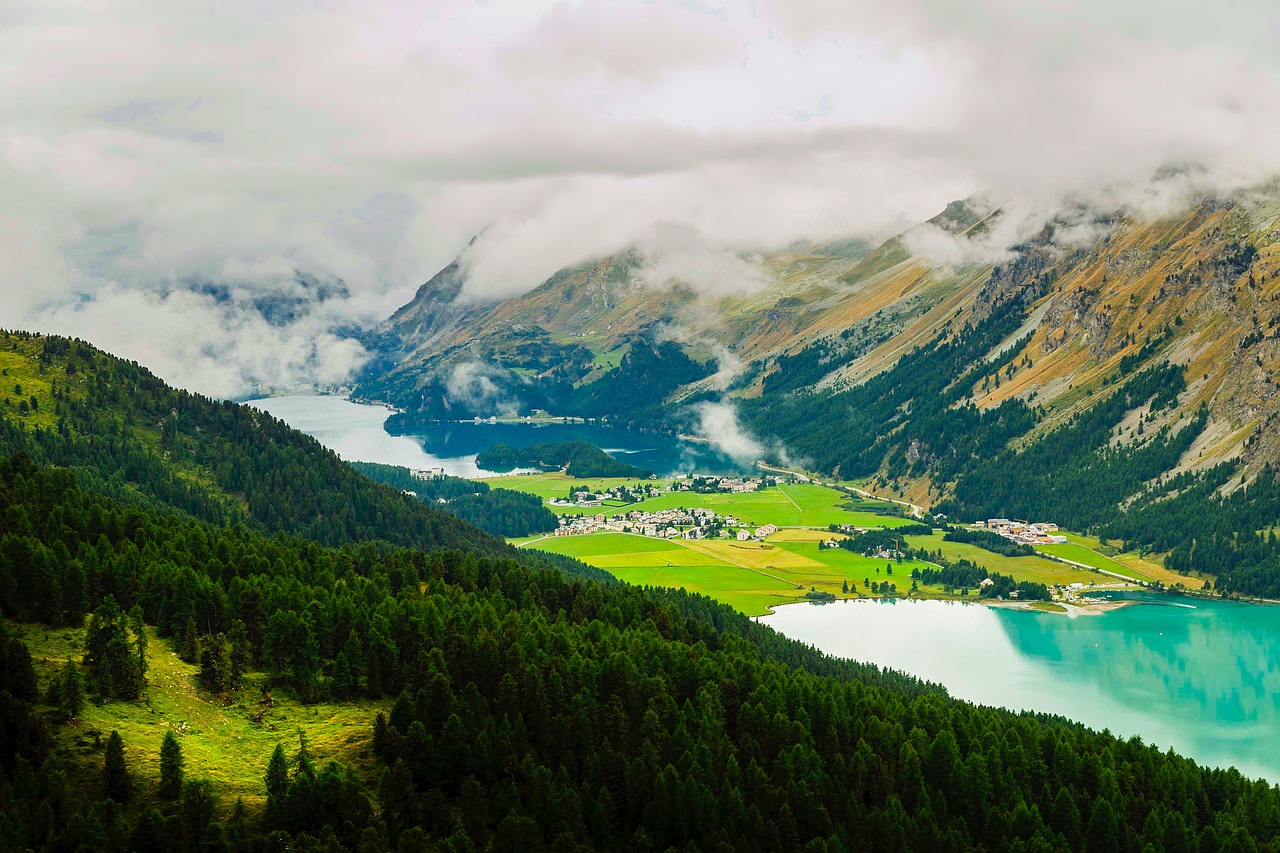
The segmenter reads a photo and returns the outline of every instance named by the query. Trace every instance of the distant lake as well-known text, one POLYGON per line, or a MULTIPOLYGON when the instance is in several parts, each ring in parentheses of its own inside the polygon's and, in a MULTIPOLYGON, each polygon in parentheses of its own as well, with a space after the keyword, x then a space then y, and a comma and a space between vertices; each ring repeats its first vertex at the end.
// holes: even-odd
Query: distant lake
POLYGON ((1174 749, 1210 766, 1234 765, 1246 774, 1280 782, 1280 609, 1273 606, 1163 596, 1147 592, 1114 595, 1143 602, 1096 616, 1069 618, 1063 615, 998 609, 958 602, 871 600, 782 606, 761 621, 794 638, 833 654, 896 669, 945 686, 953 696, 981 704, 1058 714, 1125 737, 1138 735, 1147 743, 1174 749))
POLYGON ((501 442, 518 448, 541 442, 587 441, 631 465, 663 475, 674 473, 729 474, 743 470, 737 463, 706 445, 676 438, 593 424, 472 423, 468 422, 431 424, 416 429, 412 435, 390 436, 383 427, 391 412, 383 407, 353 403, 337 396, 287 396, 250 401, 248 405, 261 409, 312 436, 347 460, 377 462, 415 468, 442 467, 450 474, 470 478, 496 476, 493 472, 482 471, 475 466, 476 453, 501 442))

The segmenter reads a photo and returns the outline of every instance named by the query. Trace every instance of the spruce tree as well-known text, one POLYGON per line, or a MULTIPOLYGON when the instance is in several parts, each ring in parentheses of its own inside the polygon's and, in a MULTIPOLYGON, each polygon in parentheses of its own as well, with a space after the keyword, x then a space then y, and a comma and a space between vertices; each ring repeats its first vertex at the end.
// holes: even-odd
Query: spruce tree
POLYGON ((191 664, 199 663, 199 651, 198 630, 195 623, 194 617, 190 617, 184 629, 180 657, 184 661, 191 664))
POLYGON ((148 666, 147 659, 148 638, 146 634, 142 610, 140 606, 136 605, 130 611, 131 626, 134 636, 138 671, 140 677, 145 679, 148 666))
POLYGON ((169 730, 165 733, 160 752, 160 795, 168 799, 176 799, 181 795, 182 791, 184 772, 184 760, 180 744, 173 731, 169 730))
POLYGON ((58 690, 57 703, 60 711, 65 719, 72 719, 78 716, 83 708, 84 702, 84 690, 83 681, 78 667, 73 660, 67 660, 62 669, 57 680, 58 690))
POLYGON ((117 731, 113 730, 108 739, 104 757, 103 780, 105 796, 121 804, 128 802, 132 792, 132 784, 125 761, 123 741, 117 731))
POLYGON ((277 743, 268 763, 265 779, 265 783, 267 795, 267 810, 269 818, 275 816, 283 806, 289 788, 289 778, 288 761, 281 744, 277 743))

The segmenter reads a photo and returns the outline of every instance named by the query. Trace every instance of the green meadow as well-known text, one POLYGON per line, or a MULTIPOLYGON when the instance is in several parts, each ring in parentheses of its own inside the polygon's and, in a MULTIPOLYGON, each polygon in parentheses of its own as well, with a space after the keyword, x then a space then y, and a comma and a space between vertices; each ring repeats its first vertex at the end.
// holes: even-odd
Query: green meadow
MULTIPOLYGON (((599 511, 577 507, 550 507, 554 512, 564 515, 592 514, 596 512, 649 511, 677 508, 706 508, 723 515, 732 515, 756 527, 770 523, 783 527, 827 527, 832 524, 850 524, 863 527, 890 527, 910 524, 910 520, 894 515, 879 515, 874 510, 878 507, 888 508, 892 505, 852 499, 833 489, 809 484, 780 485, 763 491, 732 494, 701 494, 689 491, 665 494, 633 504, 606 504, 599 511), (849 510, 842 506, 854 501, 859 509, 849 510)), ((491 486, 535 494, 545 501, 567 498, 570 487, 584 486, 596 492, 623 485, 635 487, 647 484, 665 488, 671 481, 661 480, 640 481, 624 479, 576 479, 556 472, 489 478, 482 480, 491 486)))
POLYGON ((723 601, 749 615, 763 615, 770 606, 801 600, 811 589, 841 596, 845 580, 850 586, 849 598, 868 593, 863 581, 893 581, 901 593, 910 589, 911 562, 889 564, 840 549, 819 549, 818 541, 770 540, 758 542, 658 540, 631 534, 604 533, 585 536, 553 537, 529 543, 529 547, 574 557, 607 571, 625 581, 635 584, 681 588, 723 601))
MULTIPOLYGON (((339 704, 304 705, 290 698, 287 691, 277 691, 259 723, 252 720, 261 710, 261 688, 268 681, 265 673, 250 673, 242 690, 220 696, 198 687, 195 666, 182 662, 170 644, 149 628, 147 688, 144 698, 134 702, 114 701, 101 706, 88 700, 79 718, 56 730, 64 755, 72 757, 72 781, 95 790, 99 784, 106 738, 112 730, 119 731, 134 784, 151 799, 159 777, 159 750, 166 731, 174 730, 184 753, 186 778, 211 780, 221 801, 228 804, 242 797, 251 810, 260 808, 265 800, 264 777, 268 759, 279 742, 291 756, 298 751, 300 734, 304 734, 318 767, 333 759, 351 764, 367 785, 375 786, 382 766, 371 750, 372 723, 377 710, 389 710, 390 701, 345 700, 339 704)), ((30 648, 42 692, 52 676, 68 660, 83 656, 83 629, 53 628, 36 624, 16 625, 20 637, 30 648)))

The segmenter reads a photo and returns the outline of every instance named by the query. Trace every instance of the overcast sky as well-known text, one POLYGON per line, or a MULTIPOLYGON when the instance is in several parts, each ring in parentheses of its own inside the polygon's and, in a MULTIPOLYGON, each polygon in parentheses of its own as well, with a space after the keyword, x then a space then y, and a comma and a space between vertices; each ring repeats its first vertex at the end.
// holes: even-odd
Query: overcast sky
POLYGON ((245 394, 255 383, 340 382, 360 360, 360 348, 330 330, 386 316, 478 233, 467 297, 492 298, 525 291, 564 265, 640 244, 667 276, 687 264, 696 283, 722 293, 760 284, 734 253, 769 250, 799 239, 884 235, 934 214, 950 200, 983 190, 1040 211, 1068 196, 1105 197, 1134 192, 1162 162, 1197 161, 1225 188, 1276 173, 1280 134, 1280 11, 1274 2, 1239 0, 1216 5, 1184 0, 699 0, 559 3, 540 0, 178 3, 147 0, 0 4, 0 323, 71 333, 148 364, 172 382, 220 397, 245 394), (342 280, 350 293, 274 328, 250 306, 265 293, 293 293, 296 271, 320 281, 342 280), (218 300, 196 284, 224 286, 218 300))

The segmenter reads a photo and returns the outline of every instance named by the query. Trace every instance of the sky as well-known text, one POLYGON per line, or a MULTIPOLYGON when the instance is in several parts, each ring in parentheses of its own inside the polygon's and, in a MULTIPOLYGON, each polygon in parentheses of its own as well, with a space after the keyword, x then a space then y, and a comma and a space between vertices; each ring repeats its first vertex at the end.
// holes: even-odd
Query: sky
POLYGON ((347 380, 365 356, 347 333, 387 316, 473 239, 463 299, 497 299, 528 291, 563 266, 637 246, 660 274, 721 295, 761 285, 750 257, 801 240, 885 237, 937 213, 952 199, 985 192, 1037 217, 1068 201, 1158 204, 1143 188, 1155 170, 1168 163, 1195 163, 1198 184, 1229 191, 1280 172, 1280 7, 1250 0, 1213 5, 1183 0, 652 0, 641 2, 294 0, 176 3, 148 0, 0 2, 0 324, 76 335, 149 366, 172 383, 221 398, 347 380))

